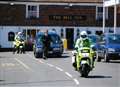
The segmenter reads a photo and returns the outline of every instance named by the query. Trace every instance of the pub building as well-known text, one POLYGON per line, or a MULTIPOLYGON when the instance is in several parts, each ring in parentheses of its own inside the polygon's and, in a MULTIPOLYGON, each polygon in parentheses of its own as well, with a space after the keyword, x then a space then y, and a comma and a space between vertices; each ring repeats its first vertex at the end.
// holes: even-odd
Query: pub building
MULTIPOLYGON (((12 46, 15 34, 20 31, 24 33, 26 41, 29 43, 32 43, 33 39, 34 39, 37 32, 39 31, 43 31, 46 29, 53 31, 51 30, 53 30, 59 34, 61 38, 66 39, 68 44, 67 45, 68 47, 66 48, 70 49, 74 47, 73 46, 75 40, 79 35, 81 33, 79 32, 84 30, 89 31, 92 33, 90 34, 95 34, 96 31, 102 31, 103 17, 103 0, 0 0, 0 47, 3 48, 12 48, 12 46)), ((113 32, 114 22, 114 7, 112 6, 110 7, 106 7, 105 10, 105 21, 106 23, 105 32, 113 32)), ((117 32, 120 33, 120 8, 118 5, 117 8, 117 32)))

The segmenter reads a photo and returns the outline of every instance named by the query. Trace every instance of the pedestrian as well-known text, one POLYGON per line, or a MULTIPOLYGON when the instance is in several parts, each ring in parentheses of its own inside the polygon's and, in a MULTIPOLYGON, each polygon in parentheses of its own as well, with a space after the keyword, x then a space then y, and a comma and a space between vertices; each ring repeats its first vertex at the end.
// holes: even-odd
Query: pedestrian
POLYGON ((43 37, 43 58, 46 59, 47 59, 48 55, 49 47, 50 49, 50 45, 51 39, 49 34, 48 36, 48 31, 47 29, 43 37))

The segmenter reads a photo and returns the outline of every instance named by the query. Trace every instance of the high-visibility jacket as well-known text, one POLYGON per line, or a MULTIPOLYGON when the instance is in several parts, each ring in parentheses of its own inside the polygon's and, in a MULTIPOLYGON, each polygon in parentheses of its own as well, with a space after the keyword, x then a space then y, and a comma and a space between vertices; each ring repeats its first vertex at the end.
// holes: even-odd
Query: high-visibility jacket
POLYGON ((76 49, 83 47, 91 47, 91 43, 92 44, 90 40, 88 38, 84 40, 82 38, 78 38, 75 44, 75 48, 78 48, 76 49))

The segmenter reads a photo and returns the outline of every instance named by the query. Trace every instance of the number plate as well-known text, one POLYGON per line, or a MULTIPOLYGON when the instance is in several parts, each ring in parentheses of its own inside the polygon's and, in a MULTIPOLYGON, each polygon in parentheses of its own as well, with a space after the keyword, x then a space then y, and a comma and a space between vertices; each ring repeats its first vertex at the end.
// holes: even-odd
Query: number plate
POLYGON ((85 57, 89 57, 89 53, 82 53, 82 56, 85 57))

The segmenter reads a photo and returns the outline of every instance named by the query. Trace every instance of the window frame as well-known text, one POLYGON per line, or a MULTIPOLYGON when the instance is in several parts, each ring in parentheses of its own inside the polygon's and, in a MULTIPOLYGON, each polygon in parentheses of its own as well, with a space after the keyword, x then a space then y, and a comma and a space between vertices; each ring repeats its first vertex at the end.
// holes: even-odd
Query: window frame
POLYGON ((16 34, 12 31, 8 32, 8 41, 10 42, 14 41, 15 35, 16 34), (9 36, 12 34, 14 36, 9 36))
POLYGON ((28 18, 32 19, 32 15, 31 17, 29 13, 33 13, 32 12, 34 13, 35 11, 36 13, 35 17, 33 14, 33 18, 39 18, 39 5, 35 4, 27 4, 26 7, 26 18, 28 18), (30 12, 28 8, 29 8, 30 5, 31 7, 34 6, 36 7, 36 11, 31 10, 30 12))
MULTIPOLYGON (((100 8, 104 9, 103 8, 103 6, 96 6, 96 20, 101 20, 103 17, 103 9, 102 11, 102 12, 98 12, 99 7, 100 8), (98 16, 101 15, 101 18, 98 16)), ((108 7, 105 7, 105 19, 108 20, 108 7)))

